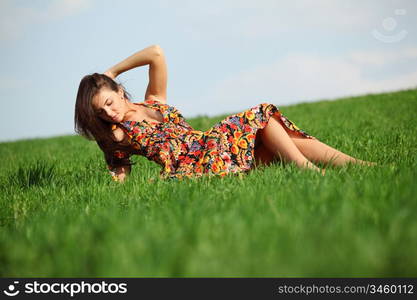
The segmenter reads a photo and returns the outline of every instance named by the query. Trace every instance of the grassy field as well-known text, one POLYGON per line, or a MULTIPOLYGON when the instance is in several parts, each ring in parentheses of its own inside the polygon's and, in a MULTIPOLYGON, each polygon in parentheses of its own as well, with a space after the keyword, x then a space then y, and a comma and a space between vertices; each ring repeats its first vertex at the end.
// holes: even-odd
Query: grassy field
MULTIPOLYGON (((106 170, 103 156, 96 144, 77 136, 68 136, 46 139, 25 140, 0 144, 1 163, 0 178, 0 276, 7 277, 278 277, 417 277, 417 190, 416 186, 417 122, 417 89, 398 92, 302 104, 284 107, 276 103, 284 115, 310 134, 324 142, 354 157, 377 162, 377 167, 350 166, 327 169, 326 177, 308 170, 301 170, 291 165, 284 166, 276 165, 254 170, 246 176, 214 177, 180 181, 163 181, 158 179, 159 166, 141 157, 133 157, 136 164, 128 181, 122 185, 112 181, 106 170)), ((214 118, 203 117, 189 120, 196 129, 205 130, 225 116, 214 118)), ((273 100, 260 99, 255 104, 273 100)))

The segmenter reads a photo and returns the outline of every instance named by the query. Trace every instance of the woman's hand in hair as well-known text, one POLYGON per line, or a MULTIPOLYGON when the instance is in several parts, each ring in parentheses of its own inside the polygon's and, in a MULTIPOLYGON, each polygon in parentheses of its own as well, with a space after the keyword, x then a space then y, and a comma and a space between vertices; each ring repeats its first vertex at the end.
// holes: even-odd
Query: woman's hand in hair
POLYGON ((118 76, 114 74, 111 70, 107 70, 107 71, 103 73, 105 75, 109 77, 114 80, 114 79, 118 76))

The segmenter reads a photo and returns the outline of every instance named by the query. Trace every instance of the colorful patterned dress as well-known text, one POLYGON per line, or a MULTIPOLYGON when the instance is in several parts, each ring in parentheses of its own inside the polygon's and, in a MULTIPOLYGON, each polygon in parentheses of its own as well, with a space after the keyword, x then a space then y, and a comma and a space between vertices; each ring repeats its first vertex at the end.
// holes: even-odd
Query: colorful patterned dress
MULTIPOLYGON (((110 154, 115 161, 126 160, 130 161, 130 155, 135 154, 142 155, 162 166, 160 177, 164 179, 171 178, 181 179, 185 177, 199 177, 203 175, 217 175, 224 176, 231 173, 247 172, 254 168, 255 158, 254 160, 255 140, 257 131, 264 128, 271 116, 276 115, 282 124, 299 136, 312 139, 316 139, 299 128, 292 122, 280 113, 279 109, 273 104, 263 103, 240 113, 234 114, 221 121, 206 131, 194 130, 175 107, 155 101, 148 100, 144 102, 134 104, 141 104, 160 112, 163 117, 163 122, 131 121, 120 122, 121 127, 127 135, 129 143, 133 147, 131 152, 116 150, 110 154)), ((108 168, 114 180, 118 181, 114 171, 114 166, 108 163, 108 168)))

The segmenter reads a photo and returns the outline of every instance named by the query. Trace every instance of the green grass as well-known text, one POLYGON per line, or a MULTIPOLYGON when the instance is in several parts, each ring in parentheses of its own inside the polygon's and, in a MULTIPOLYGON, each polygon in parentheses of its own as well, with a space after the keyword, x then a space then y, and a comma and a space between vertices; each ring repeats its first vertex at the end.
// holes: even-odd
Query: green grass
MULTIPOLYGON (((329 145, 357 158, 378 162, 379 166, 372 168, 354 165, 328 169, 326 176, 290 165, 285 166, 275 165, 255 170, 245 176, 214 177, 180 181, 163 181, 158 178, 159 166, 137 155, 130 179, 122 185, 112 181, 106 170, 103 156, 96 144, 77 136, 68 136, 46 139, 25 140, 0 144, 2 163, 0 174, 0 276, 5 277, 290 277, 417 277, 417 242, 416 135, 417 89, 398 92, 287 106, 278 106, 286 116, 300 127, 329 145), (156 179, 151 185, 148 178, 156 179)), ((197 129, 205 130, 225 116, 214 118, 201 117, 189 121, 197 129)))

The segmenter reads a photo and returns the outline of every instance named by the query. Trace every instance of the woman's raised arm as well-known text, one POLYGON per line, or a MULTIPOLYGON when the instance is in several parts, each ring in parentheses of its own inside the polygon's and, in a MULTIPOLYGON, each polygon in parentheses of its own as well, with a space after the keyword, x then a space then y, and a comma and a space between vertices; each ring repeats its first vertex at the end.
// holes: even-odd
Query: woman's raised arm
POLYGON ((144 100, 155 100, 166 104, 167 92, 167 67, 164 53, 162 49, 159 45, 152 45, 134 54, 107 70, 104 74, 113 79, 113 80, 122 73, 133 68, 149 64, 149 82, 145 94, 144 100))
POLYGON ((149 68, 149 81, 145 95, 144 100, 155 100, 165 104, 167 97, 167 76, 168 78, 167 70, 167 66, 164 53, 162 49, 158 46, 158 54, 152 61, 149 68))
POLYGON ((115 78, 122 73, 134 68, 150 64, 155 58, 159 53, 160 46, 156 45, 152 45, 142 50, 137 52, 115 65, 107 70, 104 74, 110 77, 115 78))

